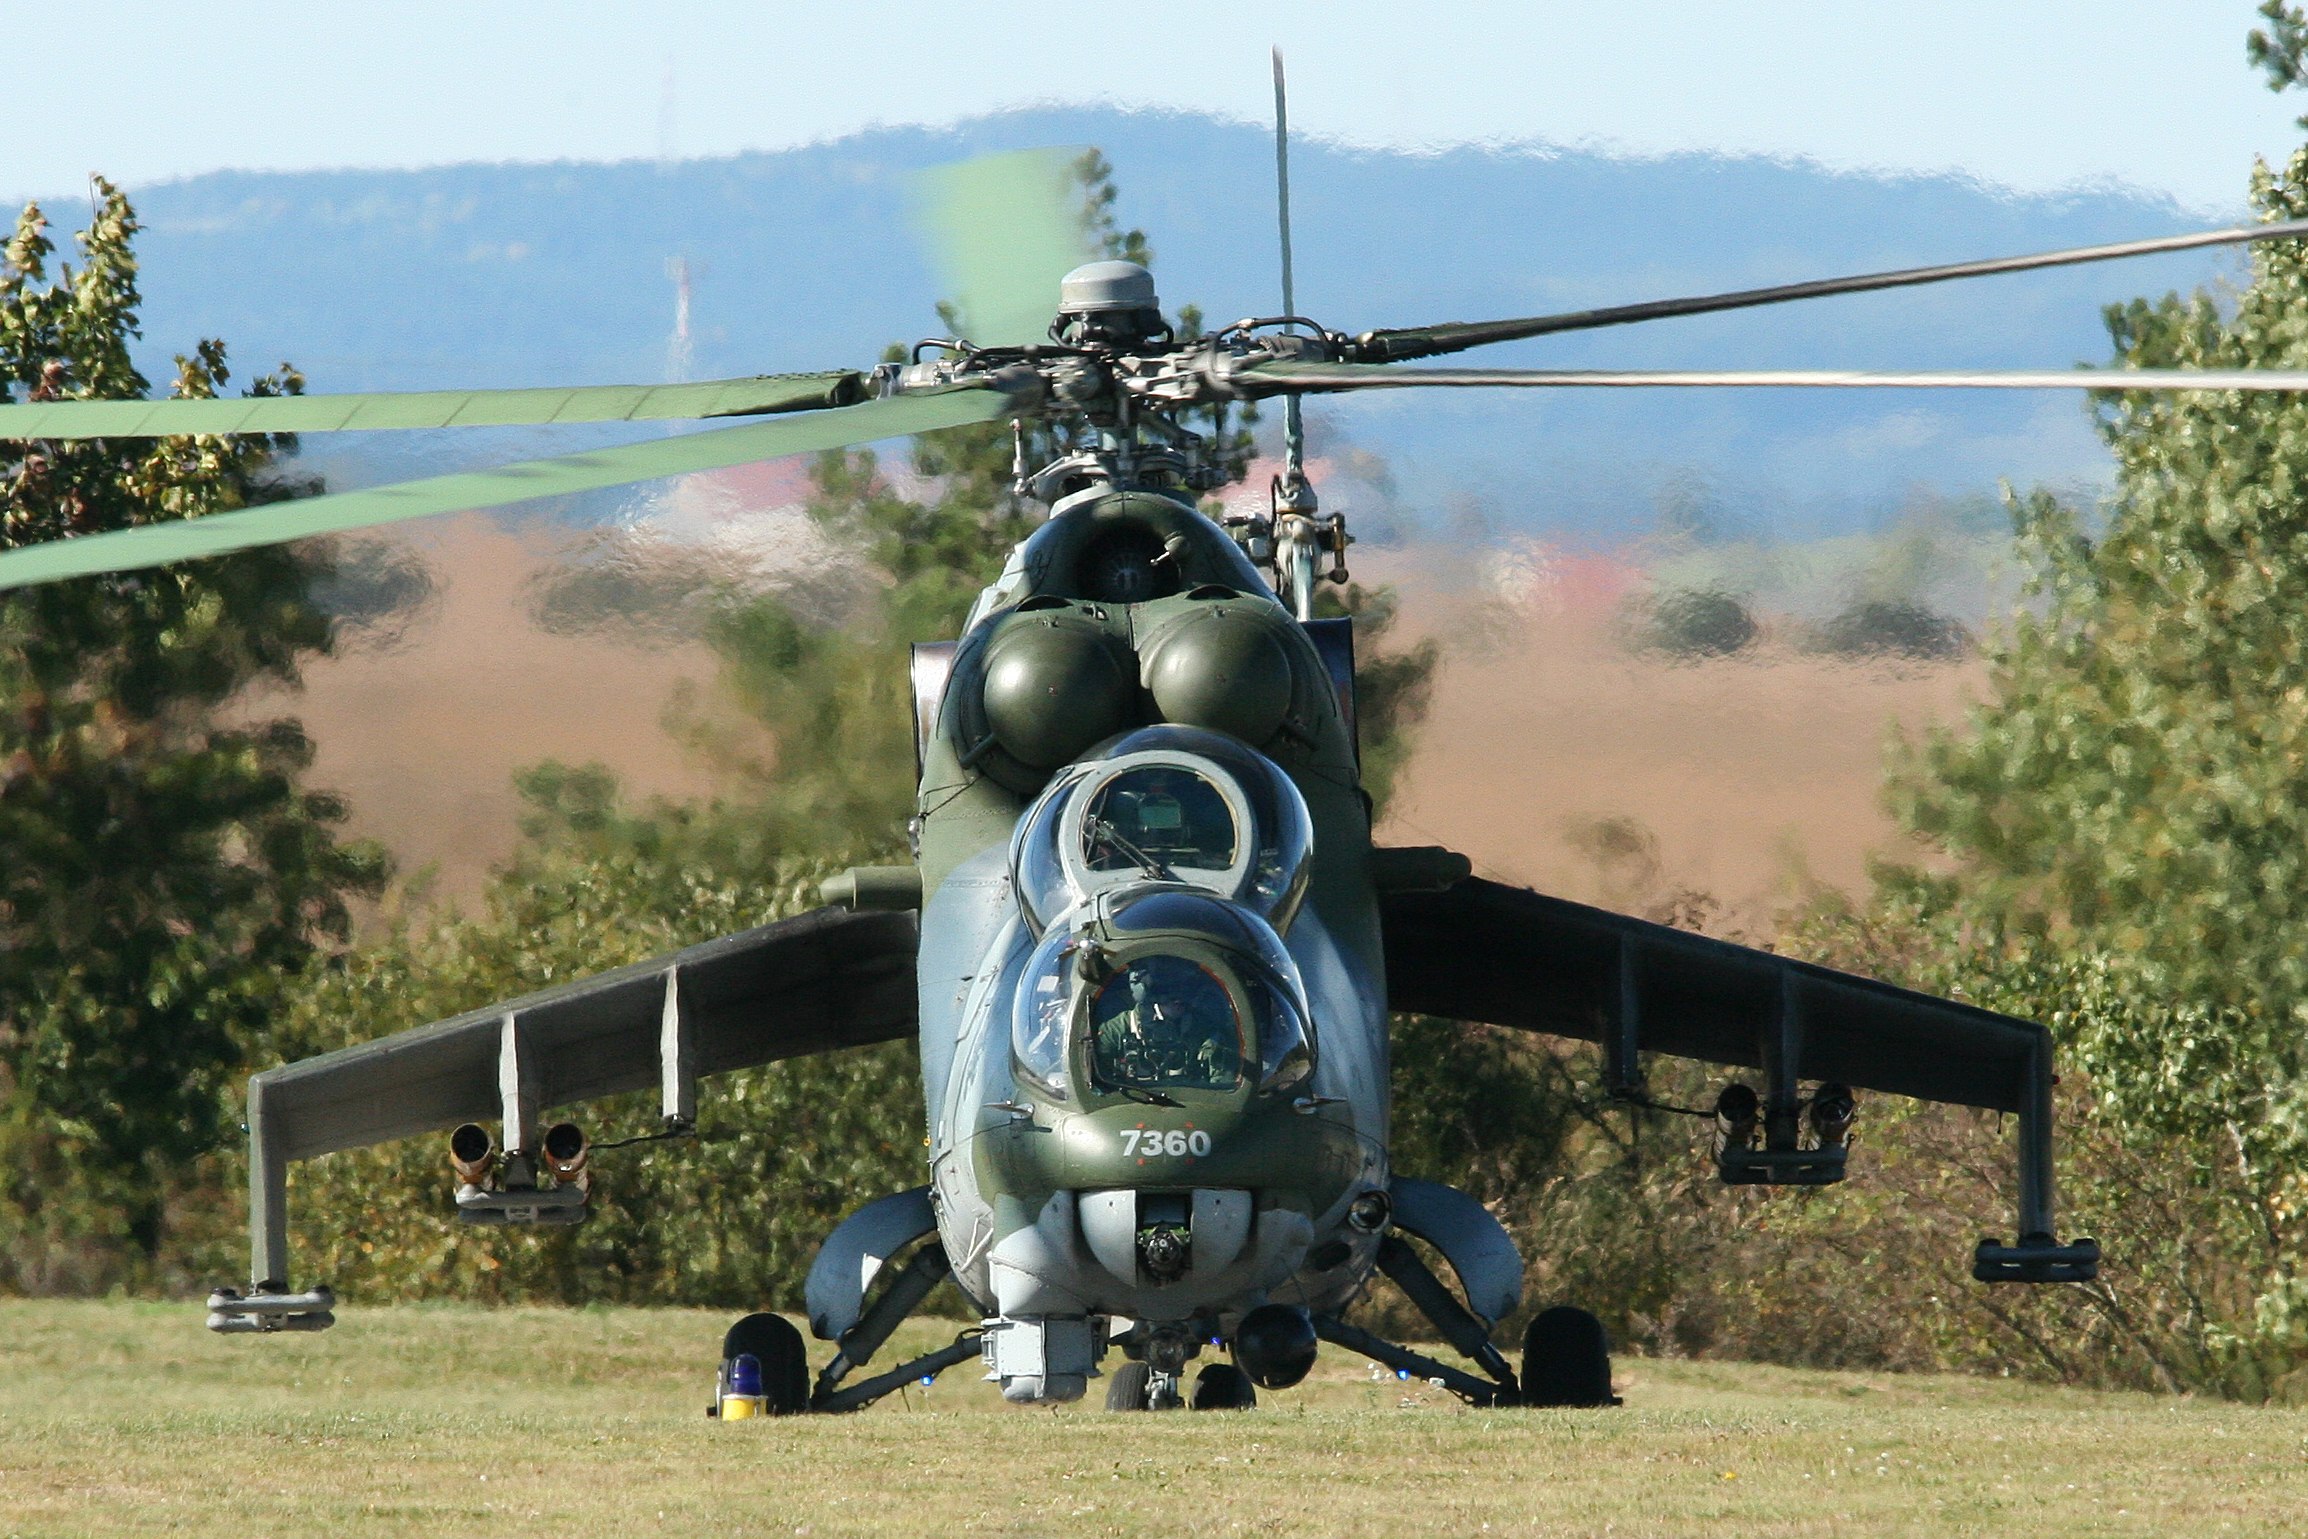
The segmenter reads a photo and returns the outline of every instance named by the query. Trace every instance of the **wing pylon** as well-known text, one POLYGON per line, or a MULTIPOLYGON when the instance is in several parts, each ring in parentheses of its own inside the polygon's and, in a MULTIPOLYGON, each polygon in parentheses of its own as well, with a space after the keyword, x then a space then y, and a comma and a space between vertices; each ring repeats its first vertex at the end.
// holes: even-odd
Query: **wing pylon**
POLYGON ((1801 1081, 1823 1082, 2011 1114, 2018 1120, 2018 1237, 2014 1246, 1983 1240, 1973 1262, 1981 1281, 2080 1281, 2095 1276, 2099 1248, 2089 1239, 2063 1245, 2054 1238, 2052 1039, 2037 1023, 1503 884, 1470 877, 1436 890, 1387 893, 1381 901, 1390 1009, 1522 1029, 1600 1043, 1614 1089, 1636 1095, 1643 1085, 1639 1056, 1649 1051, 1761 1072, 1763 1147, 1725 1161, 1727 1181, 1815 1183, 1840 1177, 1842 1160, 1796 1146, 1801 1081))
POLYGON ((316 1294, 289 1293, 287 1170, 291 1162, 472 1123, 500 1121, 505 1151, 535 1159, 543 1112, 656 1087, 668 1130, 694 1124, 697 1079, 787 1058, 895 1040, 913 1033, 917 1018, 914 964, 919 939, 914 914, 821 909, 630 966, 254 1075, 248 1086, 252 1290, 212 1297, 212 1330, 320 1328, 276 1323, 327 1310, 316 1294))

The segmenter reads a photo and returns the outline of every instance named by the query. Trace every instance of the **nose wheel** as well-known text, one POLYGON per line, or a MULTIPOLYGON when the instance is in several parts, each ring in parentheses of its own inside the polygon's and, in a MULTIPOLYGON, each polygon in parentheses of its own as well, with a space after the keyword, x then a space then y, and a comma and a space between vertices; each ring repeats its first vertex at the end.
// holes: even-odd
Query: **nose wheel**
POLYGON ((1183 1393, 1182 1373, 1159 1371, 1144 1361, 1124 1362, 1108 1376, 1106 1407, 1111 1413, 1166 1410, 1187 1406, 1196 1411, 1255 1409, 1257 1392, 1247 1374, 1231 1363, 1213 1363, 1203 1366, 1197 1374, 1190 1399, 1183 1393))
POLYGON ((1106 1409, 1111 1412, 1134 1412, 1149 1409, 1149 1384, 1151 1369, 1147 1363, 1131 1361, 1122 1364, 1109 1374, 1106 1395, 1106 1409))
POLYGON ((1185 1403, 1181 1394, 1180 1375, 1177 1371, 1162 1371, 1143 1361, 1128 1361, 1119 1366, 1109 1377, 1105 1408, 1114 1412, 1157 1411, 1175 1409, 1185 1403))

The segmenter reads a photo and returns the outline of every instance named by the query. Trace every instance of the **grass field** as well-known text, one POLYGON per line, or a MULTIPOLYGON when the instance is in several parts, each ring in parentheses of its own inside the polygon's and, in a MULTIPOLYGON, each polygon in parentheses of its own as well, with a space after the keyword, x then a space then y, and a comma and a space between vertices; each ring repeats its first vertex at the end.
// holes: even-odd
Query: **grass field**
MULTIPOLYGON (((413 1308, 353 1310, 321 1337, 210 1338, 190 1305, 43 1302, 0 1304, 0 1535, 193 1533, 244 1536, 439 1534, 607 1539, 639 1534, 1140 1534, 1202 1539, 1235 1534, 2297 1535, 2308 1531, 2308 1413, 2047 1389, 1998 1380, 1810 1372, 1715 1363, 1621 1362, 1624 1410, 1472 1413, 1433 1389, 1373 1378, 1364 1361, 1330 1351, 1313 1380, 1252 1412, 1115 1417, 1086 1404, 1054 1410, 1005 1407, 967 1364, 923 1391, 853 1416, 717 1424, 702 1415, 723 1316, 689 1311, 413 1308)), ((934 1345, 926 1326, 899 1345, 934 1345)))

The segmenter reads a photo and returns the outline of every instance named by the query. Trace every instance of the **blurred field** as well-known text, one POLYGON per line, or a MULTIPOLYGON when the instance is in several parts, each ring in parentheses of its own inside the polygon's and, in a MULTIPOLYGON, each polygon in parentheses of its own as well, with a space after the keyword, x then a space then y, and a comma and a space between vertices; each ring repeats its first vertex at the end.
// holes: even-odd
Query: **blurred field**
POLYGON ((309 782, 347 797, 352 833, 383 841, 407 876, 432 868, 438 893, 468 899, 515 846, 520 805, 512 772, 547 759, 606 762, 639 796, 709 794, 713 782, 665 732, 660 718, 678 688, 710 682, 715 662, 701 645, 650 647, 627 640, 552 635, 534 624, 526 584, 554 547, 540 536, 508 532, 481 515, 438 519, 408 540, 434 573, 436 597, 388 648, 361 645, 307 665, 302 691, 257 695, 252 710, 300 718, 318 750, 309 782))
MULTIPOLYGON (((1424 553, 1359 563, 1404 590, 1406 632, 1439 636, 1447 646, 1429 717, 1382 836, 1401 842, 1446 842, 1473 855, 1484 872, 1587 901, 1640 910, 1691 889, 1722 904, 1716 927, 1768 933, 1774 909, 1806 878, 1858 889, 1866 855, 1894 832, 1877 803, 1886 727, 1950 720, 1982 674, 1978 663, 1852 666, 1769 646, 1742 657, 1683 662, 1629 654, 1611 634, 1612 605, 1636 571, 1600 560, 1590 586, 1467 632, 1470 596, 1424 553)), ((392 648, 358 647, 310 666, 302 693, 260 699, 259 707, 301 716, 319 749, 312 781, 349 797, 353 831, 383 840, 408 874, 434 867, 441 895, 468 899, 515 846, 519 808, 511 773, 546 758, 605 761, 635 795, 710 795, 714 777, 663 729, 665 708, 684 688, 711 692, 716 660, 703 646, 613 636, 552 634, 536 625, 529 582, 557 549, 540 531, 509 532, 483 517, 438 519, 410 541, 437 577, 439 595, 392 648)))
MULTIPOLYGON (((1312 1381, 1251 1413, 1113 1417, 1091 1407, 1010 1409, 965 1364, 935 1386, 853 1416, 719 1424, 702 1417, 722 1317, 693 1311, 490 1309, 460 1306, 354 1310, 322 1337, 210 1338, 191 1303, 44 1302, 0 1304, 0 1534, 601 1535, 635 1534, 1392 1535, 1407 1533, 1579 1535, 2299 1534, 2308 1504, 2308 1413, 2038 1388, 2001 1380, 1821 1373, 1717 1363, 1621 1362, 1622 1411, 1471 1413, 1435 1390, 1371 1378, 1363 1361, 1331 1352, 1312 1381)), ((926 1326, 900 1344, 932 1345, 926 1326)))
POLYGON ((1841 663, 1768 646, 1746 655, 1690 661, 1630 655, 1614 642, 1603 616, 1571 614, 1532 617, 1486 646, 1447 649, 1431 711, 1382 833, 1400 842, 1439 842, 1471 854, 1482 873, 1570 898, 1639 913, 1671 903, 1679 892, 1705 895, 1719 906, 1708 928, 1771 934, 1776 911, 1811 882, 1864 892, 1868 854, 1891 845, 1897 833, 1880 800, 1887 735, 1895 723, 1911 731, 1954 720, 1985 674, 1980 663, 1841 663))

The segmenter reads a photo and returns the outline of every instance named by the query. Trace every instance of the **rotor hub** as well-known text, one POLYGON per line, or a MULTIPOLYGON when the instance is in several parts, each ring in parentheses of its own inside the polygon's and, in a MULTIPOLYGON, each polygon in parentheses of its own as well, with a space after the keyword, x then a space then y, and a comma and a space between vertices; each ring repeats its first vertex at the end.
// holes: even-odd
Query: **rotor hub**
POLYGON ((1061 279, 1058 315, 1054 333, 1076 342, 1099 341, 1131 345, 1167 335, 1152 273, 1141 264, 1120 260, 1103 260, 1078 266, 1061 279))

